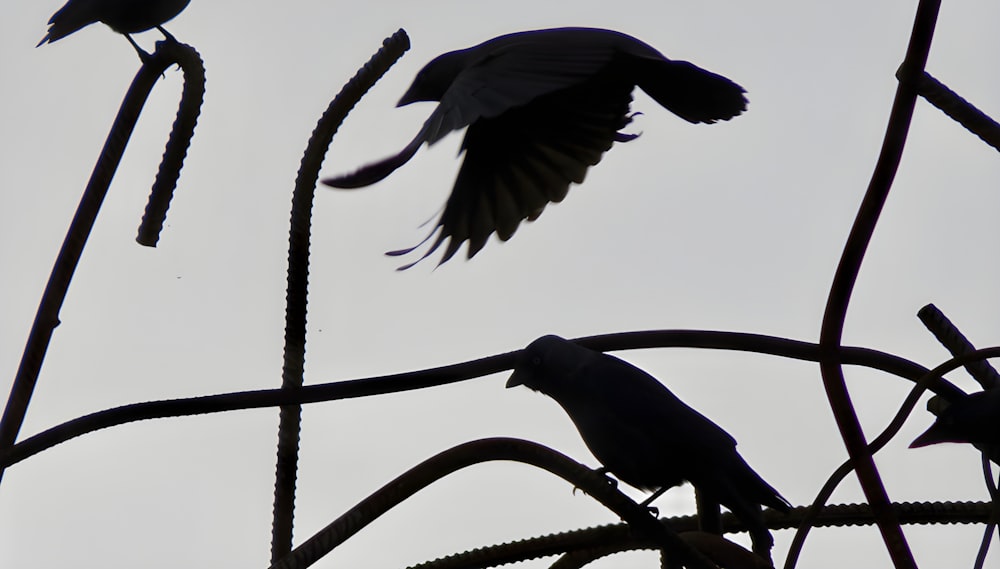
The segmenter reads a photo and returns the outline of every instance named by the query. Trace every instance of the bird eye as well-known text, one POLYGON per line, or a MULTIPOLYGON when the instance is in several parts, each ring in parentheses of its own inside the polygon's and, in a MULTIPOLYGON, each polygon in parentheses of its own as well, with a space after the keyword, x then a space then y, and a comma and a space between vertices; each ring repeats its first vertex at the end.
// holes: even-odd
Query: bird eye
POLYGON ((531 358, 530 362, 532 366, 536 367, 540 366, 542 362, 542 358, 540 356, 536 355, 531 358))

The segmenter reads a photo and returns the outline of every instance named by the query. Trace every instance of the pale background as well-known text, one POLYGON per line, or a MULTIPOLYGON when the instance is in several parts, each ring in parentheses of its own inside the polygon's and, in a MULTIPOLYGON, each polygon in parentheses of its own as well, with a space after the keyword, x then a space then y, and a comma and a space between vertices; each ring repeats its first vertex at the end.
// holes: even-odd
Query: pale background
MULTIPOLYGON (((390 33, 403 26, 414 47, 353 113, 332 146, 322 175, 342 173, 402 148, 432 109, 429 104, 392 108, 418 69, 434 55, 517 30, 573 25, 613 28, 637 36, 667 54, 724 74, 746 87, 751 106, 743 117, 713 126, 691 126, 636 92, 638 141, 614 147, 580 187, 505 244, 492 241, 471 263, 459 258, 434 271, 433 259, 404 274, 381 252, 415 244, 452 187, 460 136, 454 134, 375 187, 355 194, 319 189, 315 205, 306 382, 315 383, 419 369, 517 349, 545 332, 571 336, 656 328, 698 328, 754 332, 815 341, 835 265, 877 156, 917 2, 673 1, 559 2, 251 2, 196 0, 166 28, 201 51, 209 71, 205 105, 158 250, 140 247, 132 241, 177 103, 181 75, 168 70, 142 117, 77 271, 21 437, 92 411, 138 401, 277 387, 280 379, 288 221, 292 184, 307 138, 329 100, 390 33)), ((268 561, 277 409, 124 425, 73 440, 10 468, 0 488, 0 568, 265 567, 268 561)), ((5 397, 48 273, 119 103, 140 62, 126 41, 99 24, 35 50, 59 1, 7 2, 0 23, 0 388, 5 397)), ((921 101, 895 186, 866 259, 848 316, 844 342, 884 350, 933 366, 948 356, 914 316, 919 307, 934 301, 980 346, 1000 344, 998 155, 936 110, 921 101)), ((308 406, 304 414, 296 528, 297 544, 399 473, 451 445, 490 435, 533 439, 597 466, 557 404, 525 389, 504 390, 502 374, 426 391, 308 406)), ((665 381, 676 393, 736 436, 746 460, 795 504, 807 503, 845 455, 814 364, 757 355, 685 350, 619 353, 665 381)), ((319 563, 318 567, 400 567, 477 546, 615 521, 614 515, 545 472, 494 462, 450 476, 389 513, 319 563)), ((988 112, 1000 115, 1000 4, 983 0, 944 3, 928 70, 988 112)), ((907 443, 932 420, 921 405, 902 433, 877 459, 893 500, 986 500, 977 453, 957 444, 907 451, 907 443)), ((815 530, 801 561, 801 567, 890 566, 876 528, 815 530)), ((981 527, 904 528, 921 568, 972 566, 981 527)), ((910 386, 905 380, 850 368, 847 379, 870 437, 885 425, 910 386)), ((693 512, 690 486, 659 499, 661 513, 693 512)), ((603 559, 598 567, 656 566, 655 552, 603 559)), ((861 500, 852 477, 832 501, 861 500)), ((776 532, 775 559, 782 560, 792 532, 776 532)), ((964 374, 951 374, 966 391, 976 387, 964 374)), ((156 31, 135 38, 151 50, 156 31)))

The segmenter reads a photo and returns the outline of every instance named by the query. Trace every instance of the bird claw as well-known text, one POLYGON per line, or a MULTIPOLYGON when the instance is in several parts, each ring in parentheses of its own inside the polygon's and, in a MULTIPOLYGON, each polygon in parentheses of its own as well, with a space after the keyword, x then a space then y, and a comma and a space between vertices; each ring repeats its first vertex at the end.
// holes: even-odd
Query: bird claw
POLYGON ((654 506, 647 506, 646 508, 647 510, 653 517, 658 518, 659 516, 659 511, 658 507, 654 506))
MULTIPOLYGON (((614 478, 608 475, 608 469, 605 467, 601 467, 593 470, 592 472, 596 474, 601 475, 604 477, 605 482, 615 489, 618 487, 618 481, 614 478)), ((572 494, 575 495, 576 491, 579 490, 585 492, 582 488, 578 486, 574 486, 572 490, 572 494)))
POLYGON ((596 474, 604 476, 606 482, 613 488, 617 488, 619 483, 616 479, 608 475, 609 471, 606 467, 602 467, 592 471, 596 474))

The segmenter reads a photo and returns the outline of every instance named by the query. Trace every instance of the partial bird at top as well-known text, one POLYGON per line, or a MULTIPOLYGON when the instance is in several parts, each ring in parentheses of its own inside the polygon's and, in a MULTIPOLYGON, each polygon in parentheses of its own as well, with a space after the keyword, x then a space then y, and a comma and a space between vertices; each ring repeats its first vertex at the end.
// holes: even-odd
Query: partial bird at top
POLYGON ((636 85, 661 105, 691 123, 712 123, 739 115, 747 108, 743 88, 730 80, 684 61, 671 61, 654 48, 633 37, 610 30, 586 28, 559 28, 515 33, 501 36, 470 48, 446 53, 429 62, 417 75, 397 106, 423 101, 440 102, 415 137, 401 152, 349 174, 323 180, 324 184, 339 188, 358 188, 378 182, 409 161, 423 143, 433 144, 450 132, 468 127, 462 145, 465 156, 445 208, 432 232, 416 247, 387 253, 399 256, 413 251, 440 231, 427 252, 405 270, 428 256, 449 239, 440 264, 449 260, 467 240, 469 259, 480 251, 494 231, 503 242, 512 237, 522 220, 535 221, 549 202, 561 202, 571 183, 582 183, 588 168, 597 164, 613 143, 629 141, 639 136, 619 132, 633 120, 630 108, 632 90, 636 85))
POLYGON ((51 17, 47 34, 35 47, 54 42, 96 22, 102 22, 126 37, 144 61, 150 56, 136 44, 129 34, 141 32, 156 28, 172 41, 177 41, 161 25, 172 19, 185 9, 190 0, 69 0, 66 4, 51 17))

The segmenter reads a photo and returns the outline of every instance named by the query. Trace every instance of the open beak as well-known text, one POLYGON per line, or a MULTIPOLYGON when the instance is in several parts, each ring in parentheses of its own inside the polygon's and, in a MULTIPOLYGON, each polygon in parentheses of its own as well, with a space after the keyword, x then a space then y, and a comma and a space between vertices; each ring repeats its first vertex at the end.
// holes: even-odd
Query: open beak
POLYGON ((948 437, 939 424, 935 423, 910 443, 909 448, 918 448, 945 442, 954 442, 954 438, 948 437))
POLYGON ((509 388, 521 385, 525 385, 524 384, 527 378, 525 373, 521 371, 515 370, 509 378, 505 385, 506 388, 509 388))

